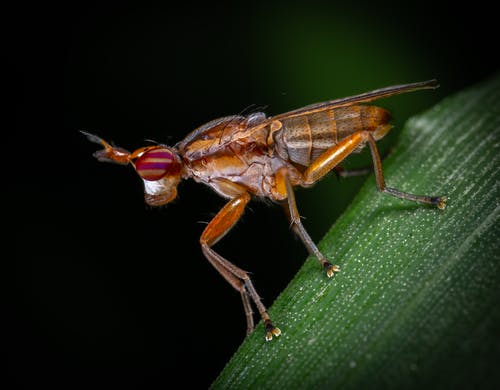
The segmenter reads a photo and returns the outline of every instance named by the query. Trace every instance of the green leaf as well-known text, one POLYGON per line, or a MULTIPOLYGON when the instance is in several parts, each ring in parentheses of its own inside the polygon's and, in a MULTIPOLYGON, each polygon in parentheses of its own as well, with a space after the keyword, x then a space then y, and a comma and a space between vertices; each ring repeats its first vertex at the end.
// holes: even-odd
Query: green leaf
POLYGON ((244 342, 214 383, 212 388, 271 388, 275 389, 312 388, 458 388, 478 386, 482 388, 500 384, 500 375, 497 367, 500 356, 500 226, 499 222, 500 134, 500 75, 446 99, 430 110, 408 121, 393 152, 383 163, 387 185, 406 191, 420 194, 448 196, 448 205, 444 211, 379 194, 372 174, 349 208, 318 245, 323 253, 341 267, 341 273, 328 280, 315 259, 309 258, 293 280, 271 307, 270 314, 283 335, 266 343, 262 322, 244 342))

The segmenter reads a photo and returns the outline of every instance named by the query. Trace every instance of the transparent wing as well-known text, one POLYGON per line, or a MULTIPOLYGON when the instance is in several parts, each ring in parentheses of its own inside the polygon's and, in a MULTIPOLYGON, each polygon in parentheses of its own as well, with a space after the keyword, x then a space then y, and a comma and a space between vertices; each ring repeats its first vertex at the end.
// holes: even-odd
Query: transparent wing
POLYGON ((386 87, 357 95, 309 105, 286 113, 280 114, 270 117, 264 122, 259 123, 258 126, 267 125, 276 120, 280 120, 288 118, 301 116, 328 110, 340 107, 348 106, 359 103, 365 103, 382 98, 423 89, 435 89, 439 87, 438 81, 434 79, 425 81, 407 84, 397 85, 386 87))

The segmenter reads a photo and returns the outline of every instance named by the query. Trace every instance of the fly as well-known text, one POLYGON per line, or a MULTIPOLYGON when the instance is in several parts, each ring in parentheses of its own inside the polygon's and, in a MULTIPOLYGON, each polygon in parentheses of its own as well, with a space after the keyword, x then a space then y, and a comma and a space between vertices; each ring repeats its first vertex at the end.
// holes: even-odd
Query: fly
POLYGON ((371 153, 377 188, 380 192, 396 197, 445 209, 446 197, 411 194, 386 186, 380 157, 376 144, 391 129, 389 111, 378 107, 362 104, 378 99, 412 91, 438 88, 436 79, 416 83, 392 86, 353 96, 315 104, 271 117, 259 112, 248 115, 236 115, 219 118, 200 126, 173 147, 159 144, 140 148, 131 153, 125 149, 111 145, 99 137, 82 131, 89 140, 102 146, 94 155, 97 160, 132 166, 143 181, 146 204, 153 206, 162 206, 176 198, 178 185, 182 179, 193 179, 210 187, 228 201, 206 227, 199 240, 204 256, 232 287, 240 293, 246 317, 248 335, 254 328, 252 301, 259 312, 265 327, 265 339, 269 341, 281 334, 280 329, 274 325, 248 274, 215 251, 212 247, 229 232, 241 217, 252 196, 266 198, 282 205, 294 231, 300 238, 310 253, 315 256, 329 278, 340 271, 339 267, 329 262, 319 250, 303 226, 295 201, 294 187, 310 187, 333 169, 342 176, 356 175, 367 170, 345 171, 338 165, 352 153, 361 150, 367 143, 371 153))

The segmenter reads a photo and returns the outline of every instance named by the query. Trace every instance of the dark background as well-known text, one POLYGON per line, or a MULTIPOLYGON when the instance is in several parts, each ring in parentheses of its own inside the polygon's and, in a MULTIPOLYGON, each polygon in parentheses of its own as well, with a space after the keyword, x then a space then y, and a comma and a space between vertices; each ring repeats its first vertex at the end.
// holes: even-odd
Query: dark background
MULTIPOLYGON (((55 387, 165 388, 172 383, 207 388, 245 337, 245 321, 239 295, 205 261, 197 243, 204 226, 225 202, 214 193, 192 182, 181 183, 178 200, 164 208, 154 210, 144 205, 141 184, 131 168, 98 163, 91 155, 98 147, 80 135, 78 129, 89 131, 130 150, 145 145, 145 139, 174 144, 198 125, 220 116, 263 109, 272 116, 311 103, 355 94, 388 85, 438 78, 442 88, 393 98, 378 103, 394 112, 397 127, 380 146, 388 152, 405 120, 454 92, 486 78, 497 70, 494 12, 478 2, 464 6, 433 2, 387 2, 359 3, 278 1, 171 5, 77 2, 69 4, 26 3, 6 8, 2 14, 6 107, 15 124, 4 128, 4 188, 10 202, 5 204, 7 231, 14 231, 13 248, 3 262, 7 265, 8 291, 3 319, 9 330, 5 334, 9 372, 20 388, 46 384, 55 387)), ((266 304, 270 305, 305 260, 306 251, 292 236, 280 208, 254 201, 241 222, 216 249, 252 274, 256 287, 266 304)), ((311 236, 318 241, 354 196, 364 178, 337 181, 333 176, 308 191, 298 192, 299 207, 311 236)), ((362 154, 351 163, 351 167, 370 161, 362 154)))

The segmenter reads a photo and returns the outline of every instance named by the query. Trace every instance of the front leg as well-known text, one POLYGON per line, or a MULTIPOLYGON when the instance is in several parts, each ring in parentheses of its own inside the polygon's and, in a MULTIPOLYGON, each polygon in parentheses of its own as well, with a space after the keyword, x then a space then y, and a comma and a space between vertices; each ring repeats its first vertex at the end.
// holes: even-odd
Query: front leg
POLYGON ((212 249, 211 247, 221 239, 236 223, 240 218, 244 211, 245 207, 252 197, 246 192, 244 192, 229 201, 219 212, 206 227, 200 238, 200 242, 203 253, 208 260, 214 267, 234 288, 240 292, 247 320, 247 334, 253 330, 253 317, 249 297, 253 300, 264 322, 266 332, 265 337, 267 341, 272 340, 273 336, 278 336, 282 333, 278 328, 273 325, 266 308, 261 301, 247 273, 227 260, 212 249))

